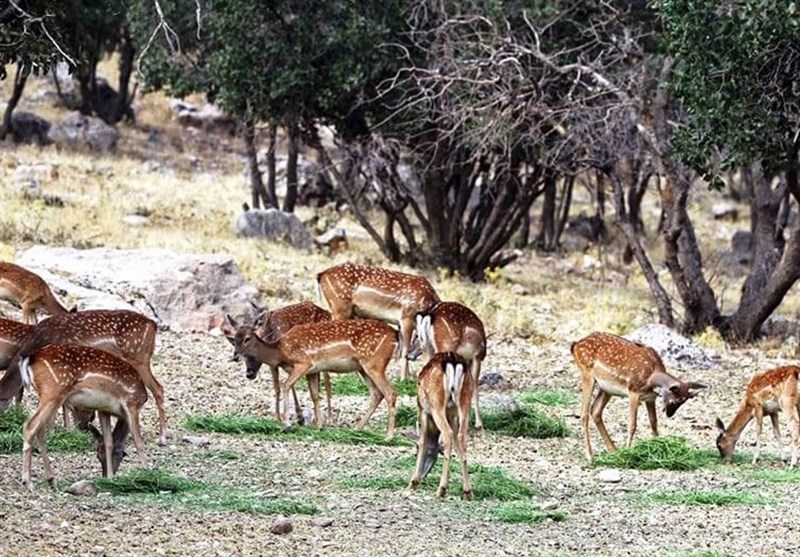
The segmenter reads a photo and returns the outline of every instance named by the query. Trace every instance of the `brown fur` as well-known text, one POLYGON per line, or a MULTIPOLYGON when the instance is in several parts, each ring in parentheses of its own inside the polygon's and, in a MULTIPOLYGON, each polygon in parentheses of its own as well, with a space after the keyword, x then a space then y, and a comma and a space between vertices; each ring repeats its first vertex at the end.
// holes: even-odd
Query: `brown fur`
POLYGON ((22 267, 9 262, 0 262, 0 298, 19 306, 22 311, 22 321, 28 324, 37 324, 36 312, 41 309, 52 315, 59 315, 70 311, 60 304, 45 281, 38 275, 22 267))

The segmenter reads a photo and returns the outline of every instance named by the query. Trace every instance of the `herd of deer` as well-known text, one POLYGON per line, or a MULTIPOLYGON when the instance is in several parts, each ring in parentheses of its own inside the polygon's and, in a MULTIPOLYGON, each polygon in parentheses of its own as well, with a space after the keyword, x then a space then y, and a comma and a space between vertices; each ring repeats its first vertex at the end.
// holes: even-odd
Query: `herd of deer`
MULTIPOLYGON (((234 348, 234 360, 245 359, 247 377, 254 380, 262 363, 269 366, 272 376, 276 418, 290 424, 288 397, 293 396, 298 422, 303 418, 293 385, 304 376, 308 380, 316 427, 322 427, 319 401, 320 375, 326 383, 327 421, 332 421, 330 373, 357 372, 372 393, 366 411, 357 426, 362 429, 383 399, 388 405, 388 438, 393 437, 396 394, 386 371, 392 358, 402 357, 402 378, 408 378, 411 347, 415 334, 427 361, 417 377, 418 428, 417 461, 409 487, 414 489, 431 470, 441 450, 445 458, 437 494, 442 498, 447 491, 450 455, 455 449, 462 471, 464 498, 473 497, 466 461, 467 432, 470 412, 474 407, 476 431, 483 428, 478 402, 478 381, 486 350, 486 334, 481 319, 462 303, 441 301, 428 279, 377 267, 344 263, 317 274, 318 291, 330 308, 329 312, 307 301, 260 314, 252 325, 240 324, 229 315, 222 330, 234 348), (281 383, 278 378, 281 367, 289 376, 281 383)), ((71 413, 77 426, 94 434, 104 477, 115 474, 123 458, 126 440, 130 432, 142 465, 147 466, 138 415, 150 392, 158 405, 159 445, 167 442, 163 387, 150 370, 157 328, 156 322, 132 310, 69 310, 59 303, 42 277, 12 263, 0 262, 0 298, 21 308, 23 322, 0 318, 0 369, 6 370, 0 382, 0 411, 5 411, 13 399, 20 401, 25 387, 36 389, 39 407, 23 426, 23 483, 32 490, 31 465, 33 443, 38 447, 48 483, 55 484, 44 439, 58 409, 63 406, 65 426, 71 413), (51 315, 37 324, 37 311, 51 315), (96 413, 101 431, 92 424, 96 413), (111 415, 118 419, 112 431, 111 415)), ((581 376, 581 421, 586 459, 593 458, 588 424, 590 415, 609 451, 616 450, 601 416, 611 396, 628 396, 630 403, 627 444, 633 443, 639 403, 644 401, 654 437, 658 435, 656 401, 659 396, 668 418, 707 385, 681 380, 669 374, 655 349, 606 333, 593 333, 570 346, 581 376)), ((799 366, 784 366, 754 375, 738 412, 728 428, 717 418, 717 445, 723 459, 730 461, 737 441, 746 425, 755 417, 758 437, 754 461, 758 460, 763 415, 769 415, 780 447, 777 413, 782 410, 790 419, 793 449, 790 466, 796 465, 800 448, 800 396, 798 389, 799 366)))

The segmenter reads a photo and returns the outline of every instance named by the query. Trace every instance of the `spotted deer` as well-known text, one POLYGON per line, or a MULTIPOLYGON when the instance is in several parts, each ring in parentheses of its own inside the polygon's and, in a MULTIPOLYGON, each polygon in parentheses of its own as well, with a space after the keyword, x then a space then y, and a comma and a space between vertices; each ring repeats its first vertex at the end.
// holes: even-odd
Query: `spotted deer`
POLYGON ((27 339, 35 326, 8 319, 0 318, 0 370, 7 369, 20 347, 27 339))
POLYGON ((473 402, 475 413, 475 429, 481 431, 483 427, 479 406, 478 382, 482 363, 486 356, 486 335, 482 321, 470 308, 455 302, 441 302, 436 304, 426 313, 421 313, 416 316, 416 327, 420 342, 428 358, 439 352, 455 352, 468 362, 475 387, 473 391, 473 402))
POLYGON ((436 353, 431 360, 424 366, 418 377, 418 389, 417 400, 418 404, 419 434, 415 469, 409 485, 410 490, 416 489, 432 468, 438 457, 440 435, 442 440, 444 460, 437 495, 442 498, 446 495, 449 479, 449 467, 452 449, 455 448, 461 467, 463 496, 467 499, 472 499, 473 495, 466 457, 468 424, 472 397, 476 386, 463 358, 454 352, 436 353))
MULTIPOLYGON (((277 309, 273 311, 264 311, 258 317, 255 324, 255 332, 261 338, 275 340, 295 326, 301 324, 331 320, 331 314, 310 301, 306 301, 277 309)), ((280 404, 281 385, 279 379, 279 368, 275 366, 268 366, 271 372, 275 401, 275 416, 278 421, 282 419, 280 404)), ((251 380, 256 378, 263 361, 251 356, 244 356, 246 367, 246 377, 251 380)), ((328 372, 323 372, 326 390, 326 398, 328 410, 327 415, 328 424, 333 421, 331 397, 331 384, 328 372)), ((302 410, 294 388, 291 391, 295 406, 298 422, 302 422, 302 410)), ((223 331, 230 342, 234 345, 235 337, 235 331, 223 327, 223 331)), ((313 374, 308 376, 309 382, 317 381, 313 388, 318 392, 319 388, 319 375, 313 374)), ((239 360, 239 355, 235 351, 233 360, 239 360)))
POLYGON ((792 443, 791 467, 796 466, 800 449, 800 397, 798 391, 798 378, 800 366, 782 366, 755 374, 748 384, 742 403, 737 413, 728 427, 717 417, 716 424, 719 434, 716 443, 722 459, 726 462, 730 462, 733 456, 735 446, 743 430, 752 419, 756 419, 756 449, 751 463, 756 464, 760 456, 763 415, 769 415, 781 456, 783 451, 779 426, 778 412, 783 411, 790 423, 792 443))
POLYGON ((102 434, 105 460, 104 475, 109 478, 116 470, 112 461, 113 450, 110 417, 115 416, 126 424, 131 431, 141 464, 147 466, 139 420, 140 411, 147 399, 147 391, 139 373, 127 362, 107 352, 87 346, 60 344, 50 344, 21 360, 19 368, 22 382, 29 389, 32 385, 38 393, 39 402, 37 409, 23 426, 23 457, 22 482, 33 491, 31 476, 32 447, 36 444, 43 462, 45 477, 51 487, 55 488, 55 479, 46 449, 45 436, 55 412, 63 405, 78 411, 98 413, 102 434))
POLYGON ((656 398, 661 397, 666 417, 672 417, 682 404, 697 395, 697 390, 708 388, 704 384, 679 380, 666 371, 661 358, 654 349, 608 333, 595 332, 572 344, 571 353, 581 373, 581 422, 584 438, 585 455, 589 461, 592 457, 592 448, 589 433, 589 420, 590 414, 609 451, 614 452, 616 448, 607 431, 602 418, 603 411, 612 396, 627 396, 629 400, 629 413, 627 445, 631 445, 636 430, 638 405, 645 402, 653 435, 658 437, 656 405, 656 398), (597 395, 592 399, 595 386, 598 387, 597 395))
MULTIPOLYGON (((159 421, 159 444, 166 445, 166 414, 164 408, 163 387, 152 374, 151 365, 157 329, 156 323, 147 317, 136 312, 124 310, 90 310, 49 317, 36 326, 10 363, 5 375, 0 380, 0 411, 6 410, 12 398, 19 397, 23 386, 20 375, 19 362, 26 356, 30 356, 45 345, 56 343, 86 345, 106 351, 130 363, 139 374, 156 402, 159 421)), ((85 415, 79 422, 87 423, 85 415)))
POLYGON ((0 298, 20 307, 22 311, 22 321, 28 324, 37 324, 37 310, 42 310, 52 315, 60 315, 70 311, 56 299, 47 283, 38 275, 22 267, 12 263, 0 261, 0 298))
POLYGON ((318 274, 317 279, 319 292, 326 300, 336 321, 358 317, 375 319, 399 325, 401 335, 401 354, 403 365, 401 377, 406 380, 409 376, 409 351, 417 314, 427 311, 440 300, 433 287, 428 280, 420 276, 394 271, 379 267, 359 265, 347 262, 327 269, 318 274))
MULTIPOLYGON (((231 317, 227 316, 229 323, 235 330, 233 341, 235 349, 240 355, 253 357, 271 366, 280 366, 289 371, 289 375, 283 383, 282 394, 285 400, 289 391, 298 380, 310 373, 329 372, 358 372, 365 381, 372 395, 365 414, 357 426, 361 430, 382 400, 386 399, 388 407, 388 425, 387 438, 392 439, 394 431, 396 393, 387 377, 386 371, 390 360, 395 356, 398 347, 397 332, 387 324, 370 319, 321 322, 298 325, 274 340, 260 338, 253 327, 241 326, 231 317)), ((318 393, 312 393, 316 427, 322 427, 318 393)), ((284 405, 283 421, 289 426, 288 407, 284 405)))

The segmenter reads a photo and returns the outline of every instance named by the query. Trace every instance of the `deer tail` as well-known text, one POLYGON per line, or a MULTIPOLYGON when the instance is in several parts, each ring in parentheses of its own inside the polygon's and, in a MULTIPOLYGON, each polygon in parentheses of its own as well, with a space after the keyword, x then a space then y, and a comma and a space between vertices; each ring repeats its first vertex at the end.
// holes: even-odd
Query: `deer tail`
POLYGON ((421 313, 416 315, 416 329, 420 344, 421 347, 432 346, 433 342, 432 327, 432 315, 421 313))
POLYGON ((31 362, 34 356, 25 356, 21 361, 19 365, 20 374, 22 381, 24 387, 30 389, 32 382, 32 377, 31 362))

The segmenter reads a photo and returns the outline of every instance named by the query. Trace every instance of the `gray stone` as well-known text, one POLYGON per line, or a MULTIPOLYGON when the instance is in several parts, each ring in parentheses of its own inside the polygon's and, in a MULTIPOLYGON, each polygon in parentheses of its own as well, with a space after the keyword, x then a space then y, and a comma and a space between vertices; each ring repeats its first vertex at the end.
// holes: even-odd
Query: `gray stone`
POLYGON ((9 132, 14 142, 19 143, 41 145, 49 144, 48 133, 51 127, 50 122, 32 113, 17 111, 12 114, 9 132))
POLYGON ((487 390, 503 391, 509 389, 509 383, 501 374, 494 372, 489 372, 481 375, 478 382, 479 387, 482 387, 487 390))
POLYGON ((92 497, 98 495, 98 489, 93 482, 86 480, 81 480, 74 483, 68 488, 66 490, 67 493, 77 496, 83 496, 92 497))
POLYGON ((272 242, 284 242, 294 247, 309 250, 312 245, 313 240, 309 232, 297 216, 292 213, 287 213, 273 208, 267 209, 247 209, 235 219, 233 228, 235 235, 245 237, 260 237, 272 242))
POLYGON ((628 339, 649 346, 658 352, 667 367, 678 366, 684 366, 696 369, 709 369, 716 365, 706 352, 692 341, 663 325, 657 324, 649 324, 624 336, 628 339))
POLYGON ((270 529, 271 533, 278 535, 282 535, 287 534, 293 531, 293 525, 291 521, 286 517, 282 516, 278 516, 273 523, 270 529))
POLYGON ((333 519, 326 517, 320 516, 322 517, 316 517, 311 520, 311 524, 316 527, 325 528, 330 527, 333 523, 333 519))
POLYGON ((540 506, 540 510, 544 512, 547 512, 555 510, 559 508, 559 504, 558 501, 547 501, 549 502, 542 503, 540 506))
POLYGON ((109 125, 99 118, 85 115, 75 111, 66 116, 62 121, 51 126, 47 135, 48 140, 60 146, 86 148, 92 151, 101 152, 108 152, 114 149, 119 134, 116 129, 109 125))
POLYGON ((599 482, 606 483, 618 483, 622 480, 622 476, 619 470, 613 469, 604 469, 597 474, 596 478, 599 482))
POLYGON ((720 220, 725 219, 734 221, 738 220, 739 211, 737 205, 731 202, 722 201, 713 204, 711 209, 712 217, 716 220, 720 220))
POLYGON ((199 436, 193 436, 187 435, 182 438, 183 442, 195 447, 204 448, 210 446, 210 441, 207 437, 199 436))

